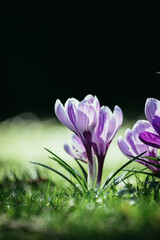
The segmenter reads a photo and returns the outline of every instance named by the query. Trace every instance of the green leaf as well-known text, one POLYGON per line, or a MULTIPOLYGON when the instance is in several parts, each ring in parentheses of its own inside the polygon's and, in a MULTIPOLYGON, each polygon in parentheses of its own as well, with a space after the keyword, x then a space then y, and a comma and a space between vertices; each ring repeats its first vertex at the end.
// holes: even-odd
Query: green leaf
POLYGON ((156 176, 152 173, 146 172, 139 170, 130 170, 124 169, 121 171, 126 171, 135 173, 139 173, 146 174, 152 176, 156 176))
POLYGON ((76 158, 75 160, 79 166, 81 170, 86 181, 87 183, 88 175, 85 169, 84 168, 76 158))
POLYGON ((73 168, 62 159, 55 154, 51 151, 46 148, 43 148, 51 154, 54 156, 52 157, 48 157, 51 159, 55 161, 60 165, 66 170, 76 179, 83 189, 85 192, 87 189, 87 185, 85 184, 85 180, 76 169, 73 168))
POLYGON ((77 189, 77 186, 69 179, 64 175, 58 171, 44 164, 37 162, 30 162, 30 163, 41 166, 50 170, 56 173, 66 180, 71 184, 77 189))
POLYGON ((160 158, 151 157, 150 157, 145 156, 141 158, 145 158, 150 160, 159 161, 160 161, 160 158))
MULTIPOLYGON (((152 165, 158 168, 160 168, 160 165, 147 161, 141 158, 140 159, 138 155, 136 158, 136 159, 141 161, 150 165, 152 165)), ((130 157, 134 157, 132 155, 128 155, 130 157)))
POLYGON ((106 187, 111 180, 123 169, 134 161, 136 161, 134 160, 138 158, 136 157, 139 157, 146 153, 146 151, 133 158, 123 165, 122 164, 122 168, 121 166, 110 178, 107 178, 107 179, 103 185, 102 188, 106 188, 106 187))
POLYGON ((114 185, 112 184, 116 185, 121 182, 121 180, 123 177, 124 176, 129 172, 124 172, 126 173, 123 173, 116 178, 114 178, 112 182, 105 187, 108 187, 114 185))
POLYGON ((133 175, 135 175, 133 174, 135 173, 129 174, 128 170, 127 172, 123 173, 116 178, 114 178, 112 182, 105 187, 106 188, 107 188, 112 185, 114 184, 117 185, 126 179, 133 175))

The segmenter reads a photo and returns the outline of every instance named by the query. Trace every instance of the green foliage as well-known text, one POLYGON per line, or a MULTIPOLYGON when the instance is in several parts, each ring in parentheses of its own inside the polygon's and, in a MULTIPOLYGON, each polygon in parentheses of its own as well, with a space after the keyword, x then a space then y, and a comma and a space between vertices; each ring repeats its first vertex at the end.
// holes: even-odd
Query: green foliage
MULTIPOLYGON (((62 159, 54 153, 46 148, 44 149, 49 152, 52 156, 53 157, 48 157, 58 163, 61 167, 65 169, 69 174, 75 178, 78 183, 80 187, 79 189, 78 185, 75 185, 75 184, 72 180, 68 178, 60 172, 55 169, 48 166, 44 164, 37 162, 30 162, 32 163, 41 166, 50 170, 56 173, 60 176, 67 181, 78 190, 83 192, 83 193, 88 191, 89 190, 87 184, 88 176, 85 170, 78 160, 76 160, 77 163, 79 167, 83 174, 82 176, 76 169, 75 169, 68 164, 62 159)), ((129 174, 130 172, 135 173, 142 173, 147 174, 153 176, 153 174, 141 171, 133 170, 124 170, 125 167, 129 165, 134 161, 137 159, 140 159, 141 156, 142 158, 145 152, 144 152, 134 157, 119 168, 113 173, 108 176, 105 182, 102 186, 103 187, 100 188, 105 189, 112 185, 116 185, 120 183, 125 180, 131 176, 133 176, 133 174, 129 174), (118 175, 120 171, 124 171, 126 172, 117 176, 119 177, 116 177, 117 173, 118 175)), ((97 187, 95 183, 95 185, 95 190, 97 187)), ((146 161, 142 159, 142 161, 146 161)))
POLYGON ((58 188, 51 180, 40 178, 34 180, 30 179, 26 182, 18 179, 10 180, 8 178, 4 179, 0 186, 0 225, 1 239, 77 239, 124 239, 128 238, 133 239, 154 239, 160 232, 159 226, 160 224, 160 196, 159 183, 155 178, 147 177, 143 182, 136 176, 137 182, 136 186, 126 182, 124 187, 119 191, 115 185, 110 186, 107 190, 99 190, 95 191, 91 190, 82 195, 76 189, 68 190, 62 186, 58 188))

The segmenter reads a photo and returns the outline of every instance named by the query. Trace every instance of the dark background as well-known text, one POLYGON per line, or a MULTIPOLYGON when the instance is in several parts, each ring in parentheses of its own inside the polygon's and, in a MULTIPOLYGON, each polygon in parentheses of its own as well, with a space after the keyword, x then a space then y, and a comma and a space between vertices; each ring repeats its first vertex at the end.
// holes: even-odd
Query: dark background
POLYGON ((137 1, 111 1, 86 2, 70 1, 72 2, 52 1, 52 4, 45 1, 37 3, 30 1, 19 3, 8 4, 7 2, 1 3, 0 12, 0 57, 1 61, 0 68, 0 121, 23 112, 32 112, 41 117, 54 117, 53 107, 56 99, 59 98, 63 103, 70 97, 74 97, 81 100, 89 93, 97 96, 103 105, 108 105, 112 110, 115 104, 119 105, 123 110, 125 117, 136 117, 143 112, 145 102, 147 97, 154 97, 160 99, 160 90, 159 85, 160 75, 155 73, 160 70, 160 25, 159 8, 154 4, 149 3, 141 4, 137 1))

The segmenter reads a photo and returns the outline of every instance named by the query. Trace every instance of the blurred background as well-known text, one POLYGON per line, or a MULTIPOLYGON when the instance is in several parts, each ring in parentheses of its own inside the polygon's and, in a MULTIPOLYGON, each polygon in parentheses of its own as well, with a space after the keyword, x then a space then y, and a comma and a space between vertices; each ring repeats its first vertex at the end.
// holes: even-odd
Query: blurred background
MULTIPOLYGON (((159 84, 160 76, 156 73, 160 71, 160 31, 159 8, 155 4, 138 2, 131 0, 127 2, 109 1, 87 2, 52 1, 52 4, 47 1, 39 2, 30 1, 17 3, 13 0, 10 4, 6 1, 0 2, 0 31, 1 35, 0 40, 0 110, 0 137, 1 145, 0 158, 5 162, 9 159, 26 159, 27 163, 31 160, 38 159, 43 146, 51 148, 61 154, 62 144, 67 140, 70 133, 63 128, 60 136, 57 126, 53 109, 57 97, 64 103, 70 96, 81 100, 89 93, 97 96, 102 105, 107 105, 112 109, 117 104, 122 108, 126 121, 122 131, 128 126, 132 126, 133 121, 143 116, 145 102, 147 97, 153 97, 159 99, 159 84), (59 150, 57 136, 60 141, 61 147, 59 150)), ((121 152, 113 151, 115 155, 121 152)))

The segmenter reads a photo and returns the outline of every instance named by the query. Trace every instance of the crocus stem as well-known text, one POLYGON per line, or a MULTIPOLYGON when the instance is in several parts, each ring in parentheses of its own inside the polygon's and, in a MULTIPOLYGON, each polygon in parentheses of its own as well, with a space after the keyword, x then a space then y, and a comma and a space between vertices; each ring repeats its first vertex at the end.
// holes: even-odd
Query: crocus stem
POLYGON ((97 173, 96 168, 96 163, 95 158, 94 158, 92 153, 91 144, 89 146, 89 143, 87 147, 86 145, 86 150, 88 158, 88 185, 89 189, 94 188, 96 176, 97 173))
POLYGON ((99 158, 98 161, 98 171, 97 182, 97 186, 100 187, 102 177, 102 173, 103 169, 104 159, 103 158, 99 158))
POLYGON ((93 189, 95 186, 95 182, 97 175, 97 168, 96 159, 94 158, 92 162, 93 163, 92 165, 89 161, 88 164, 88 185, 89 189, 93 189))
POLYGON ((89 161, 88 163, 88 187, 89 189, 93 188, 93 166, 89 161))

